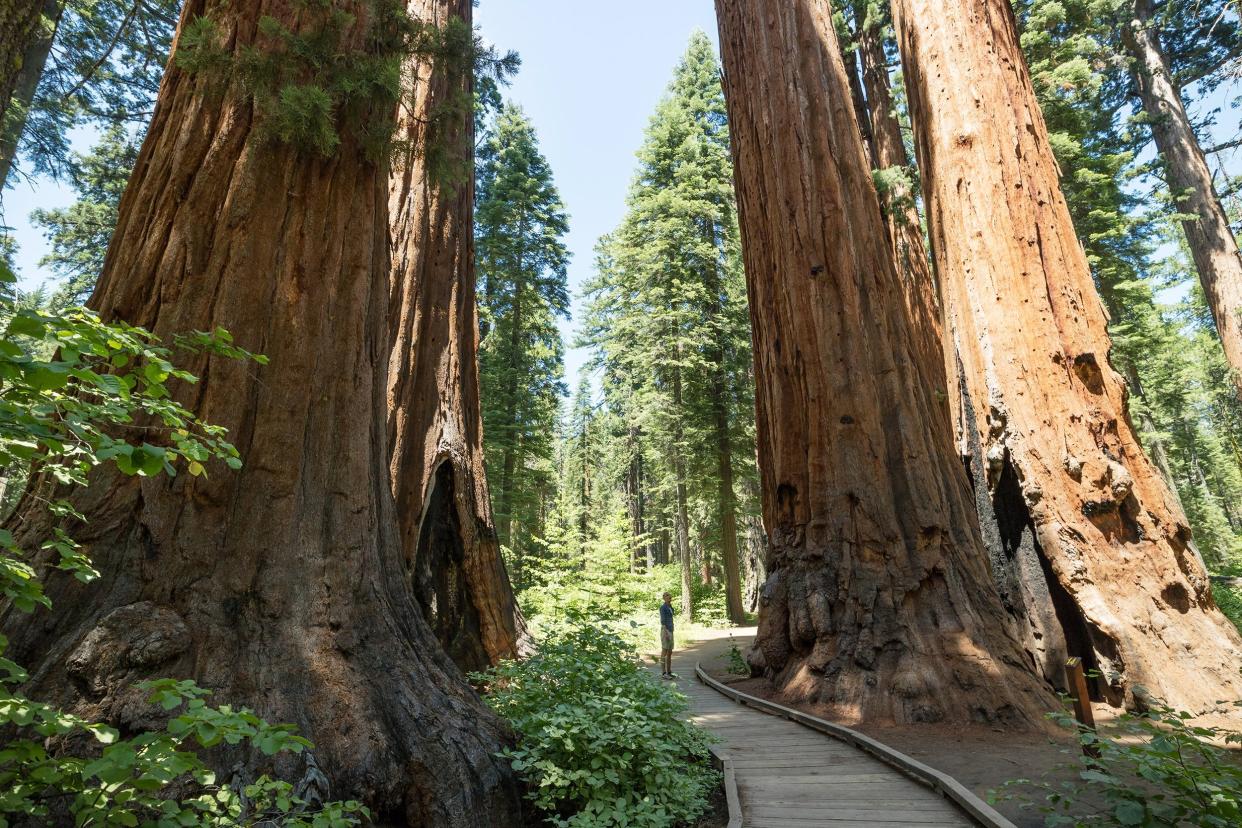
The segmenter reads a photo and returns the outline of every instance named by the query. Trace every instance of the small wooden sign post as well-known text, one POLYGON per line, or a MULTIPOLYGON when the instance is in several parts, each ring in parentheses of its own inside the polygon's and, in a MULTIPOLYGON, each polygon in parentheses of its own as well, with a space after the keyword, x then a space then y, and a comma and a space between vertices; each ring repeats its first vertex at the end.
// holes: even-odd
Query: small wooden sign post
MULTIPOLYGON (((1070 695, 1073 701, 1075 717, 1080 724, 1094 732, 1096 728, 1091 703, 1081 659, 1077 657, 1070 657, 1066 663, 1066 677, 1070 695)), ((1083 753, 1094 758, 1099 756, 1098 748, 1093 745, 1083 744, 1083 753)))

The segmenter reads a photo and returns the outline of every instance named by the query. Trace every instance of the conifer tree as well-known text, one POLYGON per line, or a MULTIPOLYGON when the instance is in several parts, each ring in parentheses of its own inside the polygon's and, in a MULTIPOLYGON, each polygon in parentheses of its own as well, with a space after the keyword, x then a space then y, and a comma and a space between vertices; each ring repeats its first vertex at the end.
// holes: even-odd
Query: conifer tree
POLYGON ((517 655, 524 639, 524 624, 507 578, 493 520, 484 459, 477 362, 478 333, 473 240, 474 89, 481 83, 497 84, 516 68, 517 58, 483 46, 472 29, 472 0, 409 0, 405 7, 426 47, 408 56, 400 69, 408 90, 399 107, 389 183, 389 252, 392 263, 389 298, 387 404, 389 479, 397 509, 402 552, 408 576, 422 613, 447 653, 462 670, 476 670, 517 655))
POLYGON ((745 509, 738 494, 738 477, 749 472, 751 407, 747 305, 740 266, 726 114, 715 51, 705 33, 696 32, 649 124, 623 222, 616 232, 600 241, 597 278, 588 286, 588 307, 582 339, 594 349, 604 373, 606 399, 626 418, 630 463, 642 463, 649 493, 666 497, 672 517, 670 533, 682 571, 682 611, 690 614, 694 577, 692 537, 701 559, 700 576, 706 581, 715 571, 711 549, 718 546, 728 617, 743 620, 738 544, 739 514, 745 509))
POLYGON ((139 144, 120 126, 114 126, 105 132, 98 144, 87 153, 73 157, 69 167, 69 178, 78 194, 78 200, 67 208, 37 209, 31 216, 33 223, 42 227, 53 250, 40 262, 64 281, 53 301, 63 304, 77 304, 85 301, 102 269, 108 245, 116 225, 118 206, 136 159, 139 144))
POLYGON ((1174 206, 1181 219, 1188 246, 1233 375, 1238 397, 1242 401, 1242 259, 1236 239, 1216 190, 1206 156, 1181 98, 1184 86, 1218 71, 1221 64, 1235 59, 1242 51, 1242 42, 1237 24, 1224 2, 1203 3, 1180 0, 1131 0, 1125 10, 1128 18, 1122 28, 1122 40, 1131 59, 1134 84, 1162 162, 1174 206), (1179 66, 1164 41, 1174 40, 1173 54, 1177 53, 1176 39, 1190 33, 1189 49, 1182 43, 1183 66, 1179 66), (1162 35, 1160 27, 1168 26, 1168 34, 1162 35))
POLYGON ((41 7, 42 15, 27 43, 19 71, 0 110, 5 112, 0 129, 0 183, 6 182, 19 154, 29 171, 60 176, 70 173, 69 130, 88 122, 103 126, 144 124, 149 119, 163 73, 182 0, 22 0, 41 7))
POLYGON ((510 103, 501 110, 480 154, 476 219, 478 266, 478 296, 481 318, 480 375, 488 477, 494 492, 497 527, 501 542, 519 562, 541 530, 541 492, 551 490, 553 441, 559 400, 566 392, 563 380, 563 347, 556 319, 568 317, 569 299, 565 272, 570 257, 563 240, 569 225, 547 161, 539 151, 535 130, 520 108, 510 103))

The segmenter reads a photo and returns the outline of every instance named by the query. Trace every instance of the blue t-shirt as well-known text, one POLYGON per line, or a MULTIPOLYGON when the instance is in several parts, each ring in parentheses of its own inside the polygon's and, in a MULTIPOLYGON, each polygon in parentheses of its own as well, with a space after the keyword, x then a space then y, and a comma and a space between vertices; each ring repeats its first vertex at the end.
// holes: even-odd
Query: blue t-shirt
POLYGON ((671 604, 662 603, 660 606, 660 618, 662 626, 670 631, 674 630, 674 614, 671 604))

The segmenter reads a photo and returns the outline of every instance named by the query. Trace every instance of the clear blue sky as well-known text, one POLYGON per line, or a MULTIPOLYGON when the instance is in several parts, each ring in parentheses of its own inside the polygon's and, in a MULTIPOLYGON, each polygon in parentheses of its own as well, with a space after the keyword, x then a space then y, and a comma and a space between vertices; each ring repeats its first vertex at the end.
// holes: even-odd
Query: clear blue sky
MULTIPOLYGON (((577 301, 578 288, 593 272, 595 240, 619 224, 643 131, 696 27, 718 41, 713 0, 626 0, 622 2, 587 2, 583 0, 483 0, 475 15, 485 37, 500 49, 514 49, 521 54, 522 68, 504 94, 523 107, 537 130, 543 152, 548 159, 571 221, 567 244, 574 255, 569 270, 570 287, 577 301)), ((565 378, 572 390, 585 354, 580 352, 568 352, 565 378)), ((568 340, 576 321, 561 326, 568 340)))

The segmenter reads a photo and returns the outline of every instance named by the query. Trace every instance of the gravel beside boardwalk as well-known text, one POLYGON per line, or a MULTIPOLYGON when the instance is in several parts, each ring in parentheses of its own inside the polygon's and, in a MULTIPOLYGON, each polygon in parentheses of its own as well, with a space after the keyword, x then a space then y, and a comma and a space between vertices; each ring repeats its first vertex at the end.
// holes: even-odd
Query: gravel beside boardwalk
MULTIPOLYGON (((674 654, 675 685, 690 698, 692 720, 721 737, 720 752, 733 763, 745 828, 907 828, 911 826, 974 826, 974 822, 935 792, 854 747, 798 724, 739 705, 694 679, 694 663, 713 661, 728 649, 727 632, 717 638, 705 640, 674 654)), ((743 637, 749 630, 736 631, 743 637)))

